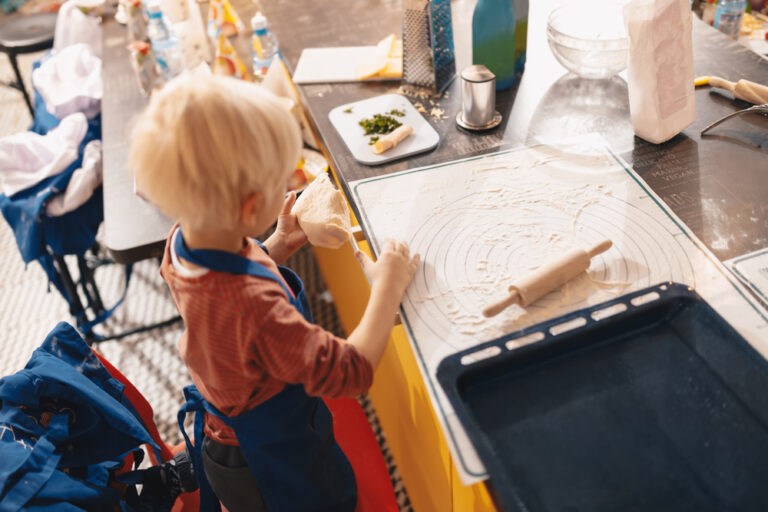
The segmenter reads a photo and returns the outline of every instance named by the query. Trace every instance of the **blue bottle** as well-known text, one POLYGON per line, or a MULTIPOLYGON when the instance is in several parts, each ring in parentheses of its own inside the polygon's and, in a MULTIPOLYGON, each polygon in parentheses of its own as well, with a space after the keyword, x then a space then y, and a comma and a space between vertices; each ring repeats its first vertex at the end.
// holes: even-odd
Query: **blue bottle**
POLYGON ((739 35, 743 15, 746 9, 747 4, 747 0, 719 0, 717 5, 714 23, 714 27, 727 35, 733 39, 737 39, 739 35))
POLYGON ((515 42, 516 22, 513 0, 478 0, 473 15, 472 24, 473 64, 483 64, 496 76, 496 90, 505 90, 514 84, 517 80, 515 50, 516 46, 515 42))

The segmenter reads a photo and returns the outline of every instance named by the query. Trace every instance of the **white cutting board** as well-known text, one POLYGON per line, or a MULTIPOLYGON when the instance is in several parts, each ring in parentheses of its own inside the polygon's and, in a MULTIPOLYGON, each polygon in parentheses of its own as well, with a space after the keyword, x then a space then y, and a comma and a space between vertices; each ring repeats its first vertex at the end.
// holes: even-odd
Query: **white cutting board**
MULTIPOLYGON (((308 48, 303 50, 292 78, 294 83, 299 84, 327 83, 332 82, 359 82, 357 70, 360 63, 372 57, 377 51, 377 46, 360 46, 354 47, 308 48)), ((363 81, 401 80, 398 78, 384 78, 376 76, 363 81)))
POLYGON ((430 150, 436 147, 439 141, 439 135, 435 130, 413 106, 406 97, 398 94, 387 94, 339 106, 329 112, 329 119, 356 160, 361 163, 368 165, 377 165, 430 150), (364 129, 359 125, 359 121, 364 118, 369 118, 376 114, 387 114, 394 109, 406 113, 403 117, 393 116, 396 120, 413 127, 414 132, 393 148, 379 155, 374 154, 369 141, 371 137, 364 134, 364 129))

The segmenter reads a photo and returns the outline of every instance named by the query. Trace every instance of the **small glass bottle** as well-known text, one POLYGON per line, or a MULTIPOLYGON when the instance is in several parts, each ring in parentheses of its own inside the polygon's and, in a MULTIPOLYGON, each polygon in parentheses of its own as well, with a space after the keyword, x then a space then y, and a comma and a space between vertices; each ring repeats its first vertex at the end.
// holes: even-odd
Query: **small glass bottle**
POLYGON ((266 17, 259 12, 251 19, 251 25, 253 30, 252 43, 253 72, 255 81, 259 82, 263 80, 275 56, 280 56, 279 51, 279 44, 275 35, 268 30, 266 17))
POLYGON ((747 6, 747 0, 719 0, 717 6, 715 15, 714 26, 716 28, 733 39, 738 39, 741 27, 742 18, 747 6))
POLYGON ((148 40, 147 29, 147 20, 144 8, 141 0, 120 0, 120 5, 123 6, 126 17, 126 23, 128 30, 130 41, 144 41, 148 40))
POLYGON ((128 47, 131 52, 132 60, 131 58, 132 66, 137 77, 140 91, 146 96, 158 82, 158 77, 155 59, 150 44, 145 41, 138 40, 132 42, 128 47))

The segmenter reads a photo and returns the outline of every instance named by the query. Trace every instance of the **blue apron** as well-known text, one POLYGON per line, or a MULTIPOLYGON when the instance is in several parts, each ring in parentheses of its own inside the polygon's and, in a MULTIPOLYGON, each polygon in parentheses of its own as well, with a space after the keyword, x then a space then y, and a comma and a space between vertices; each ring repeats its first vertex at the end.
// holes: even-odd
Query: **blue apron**
POLYGON ((0 507, 2 512, 43 509, 68 510, 109 509, 118 506, 125 510, 131 507, 121 499, 119 490, 109 485, 110 472, 120 467, 127 453, 141 453, 139 447, 146 442, 159 450, 132 407, 126 407, 122 384, 113 378, 73 327, 61 322, 48 336, 43 344, 35 351, 24 369, 0 380, 0 507))
MULTIPOLYGON (((331 413, 320 398, 307 395, 302 384, 287 384, 281 392, 254 408, 236 417, 227 417, 206 401, 193 385, 183 389, 187 401, 180 410, 178 420, 193 462, 200 489, 200 511, 219 510, 219 505, 204 474, 201 449, 203 437, 204 412, 215 415, 235 431, 237 439, 269 510, 274 511, 355 511, 357 492, 354 474, 349 462, 334 438, 331 413), (193 446, 184 428, 184 420, 187 412, 196 412, 193 446)), ((293 305, 311 322, 311 315, 302 281, 292 270, 279 266, 279 271, 290 287, 286 287, 281 279, 261 264, 233 253, 211 250, 191 250, 186 247, 180 231, 175 238, 174 250, 179 257, 211 270, 236 274, 245 274, 275 281, 283 287, 293 305)))

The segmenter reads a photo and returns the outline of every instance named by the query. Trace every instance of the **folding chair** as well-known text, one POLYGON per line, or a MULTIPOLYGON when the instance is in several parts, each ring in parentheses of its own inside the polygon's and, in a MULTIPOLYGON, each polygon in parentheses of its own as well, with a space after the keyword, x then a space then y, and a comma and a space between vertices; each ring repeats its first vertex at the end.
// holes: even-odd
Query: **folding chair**
MULTIPOLYGON (((95 247, 95 237, 103 216, 103 204, 100 186, 85 203, 75 210, 54 218, 46 214, 46 205, 54 197, 65 190, 75 170, 81 166, 83 149, 91 141, 100 138, 101 130, 100 115, 89 122, 87 132, 79 147, 79 157, 61 172, 11 196, 0 195, 0 209, 13 230, 24 263, 38 261, 48 276, 50 281, 69 303, 70 312, 83 332, 89 335, 93 322, 97 323, 104 310, 93 276, 94 264, 85 259, 86 253, 95 247), (86 311, 78 296, 76 287, 63 256, 72 254, 77 257, 81 276, 80 283, 90 308, 97 313, 88 319, 86 311)), ((41 131, 47 131, 59 123, 58 119, 51 117, 39 125, 41 131)), ((37 113, 46 112, 42 104, 37 113)))
MULTIPOLYGON (((103 204, 102 187, 98 187, 87 201, 75 210, 54 218, 46 214, 46 204, 58 194, 64 192, 75 170, 81 166, 84 148, 90 142, 101 138, 101 120, 100 114, 89 120, 87 132, 78 149, 79 157, 63 171, 9 197, 0 194, 0 210, 12 228, 24 263, 36 261, 42 266, 50 281, 68 303, 70 313, 75 320, 78 328, 90 343, 119 338, 140 332, 173 324, 181 319, 177 316, 162 322, 104 337, 95 334, 92 328, 108 319, 125 298, 132 269, 130 265, 125 266, 125 290, 117 303, 110 307, 105 307, 94 276, 95 270, 104 264, 114 264, 112 260, 99 257, 99 247, 95 237, 103 218, 103 204), (79 278, 76 282, 64 258, 69 255, 76 256, 79 278)), ((43 135, 58 125, 60 120, 48 112, 40 94, 35 90, 35 113, 30 131, 43 135)), ((33 69, 41 66, 39 61, 33 65, 33 69)))

